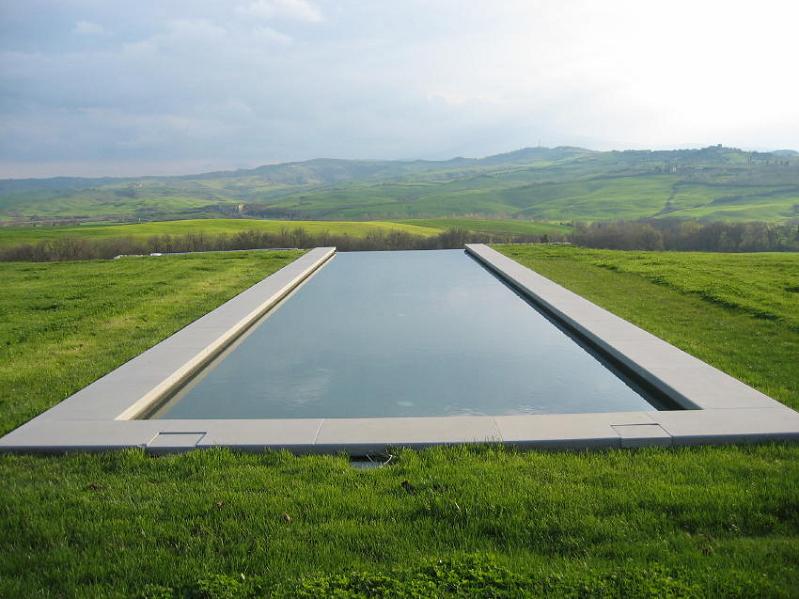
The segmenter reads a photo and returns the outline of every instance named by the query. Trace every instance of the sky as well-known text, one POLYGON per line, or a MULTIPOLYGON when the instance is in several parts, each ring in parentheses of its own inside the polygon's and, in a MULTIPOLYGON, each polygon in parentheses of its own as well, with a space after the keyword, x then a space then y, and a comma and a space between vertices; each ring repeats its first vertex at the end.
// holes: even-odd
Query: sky
POLYGON ((717 143, 749 149, 799 149, 799 3, 794 0, 669 0, 482 0, 190 0, 115 2, 104 0, 0 0, 0 177, 113 176, 192 173, 322 157, 377 159, 442 159, 457 156, 479 157, 529 146, 574 145, 598 149, 698 147, 717 143))

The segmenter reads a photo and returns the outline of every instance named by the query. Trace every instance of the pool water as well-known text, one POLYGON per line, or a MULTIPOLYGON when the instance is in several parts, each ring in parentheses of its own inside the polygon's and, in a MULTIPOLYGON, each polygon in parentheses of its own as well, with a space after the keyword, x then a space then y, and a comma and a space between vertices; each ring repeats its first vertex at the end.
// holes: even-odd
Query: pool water
POLYGON ((152 417, 178 419, 364 418, 411 416, 500 415, 653 410, 653 405, 618 375, 462 250, 339 253, 158 410, 152 417))

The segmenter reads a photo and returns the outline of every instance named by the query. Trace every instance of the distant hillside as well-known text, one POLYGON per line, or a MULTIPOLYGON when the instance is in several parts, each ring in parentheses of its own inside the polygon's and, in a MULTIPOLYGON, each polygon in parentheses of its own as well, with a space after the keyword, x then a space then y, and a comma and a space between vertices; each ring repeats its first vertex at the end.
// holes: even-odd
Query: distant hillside
POLYGON ((187 176, 126 178, 55 178, 0 181, 0 221, 7 223, 102 220, 126 221, 233 216, 291 219, 372 220, 470 216, 558 221, 654 218, 694 218, 710 220, 754 220, 789 221, 799 218, 799 154, 786 150, 763 153, 713 146, 701 149, 665 151, 621 151, 599 152, 576 147, 528 148, 478 159, 459 157, 444 161, 382 161, 322 159, 187 176))

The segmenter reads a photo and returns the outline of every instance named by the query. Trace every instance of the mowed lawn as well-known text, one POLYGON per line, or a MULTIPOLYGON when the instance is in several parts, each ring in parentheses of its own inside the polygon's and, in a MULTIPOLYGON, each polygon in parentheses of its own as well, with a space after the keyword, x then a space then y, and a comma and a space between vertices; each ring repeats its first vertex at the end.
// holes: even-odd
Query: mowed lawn
MULTIPOLYGON (((398 451, 386 468, 355 470, 343 456, 294 457, 285 453, 239 454, 218 450, 155 458, 136 450, 96 455, 0 457, 0 596, 301 597, 354 596, 793 597, 799 588, 799 445, 769 444, 756 446, 561 453, 519 452, 490 447, 398 451)), ((0 264, 2 324, 0 331, 0 430, 7 431, 210 309, 298 254, 246 252, 78 263, 0 264)), ((542 246, 505 246, 502 251, 793 406, 797 407, 797 332, 791 324, 796 306, 783 296, 799 275, 799 263, 794 256, 601 252, 542 246), (706 279, 701 291, 679 282, 691 268, 706 279), (734 279, 745 283, 740 298, 725 284, 734 279)))
POLYGON ((168 336, 253 284, 302 255, 302 251, 245 252, 57 263, 0 262, 0 279, 4 283, 0 292, 0 353, 0 435, 7 432, 168 336))
POLYGON ((26 243, 33 243, 67 237, 90 239, 103 239, 127 237, 145 239, 155 236, 168 235, 204 234, 208 235, 231 234, 246 231, 255 231, 278 233, 282 230, 293 230, 301 228, 311 235, 329 234, 334 235, 349 235, 355 237, 364 237, 371 233, 387 233, 395 231, 426 237, 437 235, 443 229, 420 225, 379 221, 359 222, 337 221, 298 221, 250 219, 194 219, 190 220, 162 221, 133 224, 93 224, 69 226, 5 227, 0 229, 0 248, 26 243))

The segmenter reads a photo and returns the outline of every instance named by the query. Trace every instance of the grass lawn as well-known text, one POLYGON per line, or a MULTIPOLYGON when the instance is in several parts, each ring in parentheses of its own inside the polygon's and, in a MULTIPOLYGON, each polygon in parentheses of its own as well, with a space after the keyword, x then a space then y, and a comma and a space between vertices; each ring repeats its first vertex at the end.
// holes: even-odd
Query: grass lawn
POLYGON ((243 252, 44 264, 40 263, 0 263, 0 278, 3 282, 0 300, 0 383, 0 434, 4 434, 140 353, 264 277, 284 266, 304 252, 298 251, 280 252, 243 252))
POLYGON ((347 234, 356 237, 366 237, 369 233, 398 231, 426 237, 436 235, 441 232, 442 228, 420 225, 377 221, 363 222, 328 221, 297 221, 250 219, 194 219, 188 220, 150 222, 136 224, 60 226, 16 227, 0 227, 0 248, 26 243, 33 243, 65 237, 92 239, 102 239, 128 237, 143 239, 161 235, 185 235, 190 233, 219 234, 233 234, 244 231, 259 231, 277 233, 284 229, 291 230, 301 228, 311 235, 327 233, 337 235, 347 234))
MULTIPOLYGON (((342 456, 296 458, 285 453, 239 454, 216 450, 153 459, 136 450, 98 455, 0 457, 0 596, 306 596, 601 596, 792 597, 799 587, 799 445, 774 445, 566 453, 516 452, 488 447, 400 451, 386 468, 356 471, 342 456)), ((11 317, 0 321, 0 430, 6 431, 152 344, 280 265, 288 256, 254 252, 101 262, 37 264, 0 263, 3 282, 0 310, 11 317)), ((795 407, 798 403, 796 307, 781 295, 799 273, 799 260, 791 256, 640 254, 508 245, 502 251, 795 407), (707 274, 701 291, 684 282, 686 267, 707 274), (752 282, 738 295, 725 284, 735 279, 752 282)))

